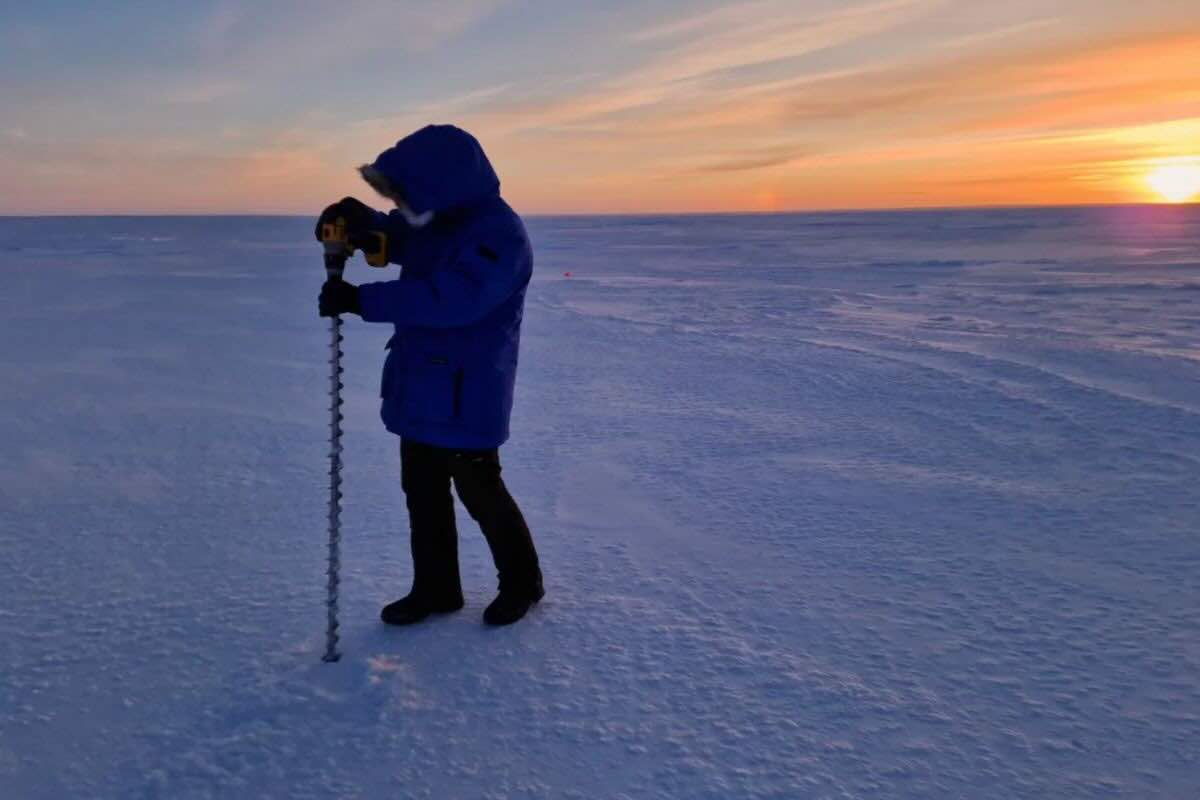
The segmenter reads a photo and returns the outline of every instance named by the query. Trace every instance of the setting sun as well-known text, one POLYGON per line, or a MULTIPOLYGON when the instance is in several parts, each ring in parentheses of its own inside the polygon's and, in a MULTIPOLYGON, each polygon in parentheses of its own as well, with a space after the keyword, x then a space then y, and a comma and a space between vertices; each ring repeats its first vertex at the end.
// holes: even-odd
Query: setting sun
POLYGON ((1147 183, 1164 201, 1172 203, 1181 203, 1190 201, 1200 195, 1200 162, 1196 163, 1164 165, 1146 174, 1145 179, 1147 183))

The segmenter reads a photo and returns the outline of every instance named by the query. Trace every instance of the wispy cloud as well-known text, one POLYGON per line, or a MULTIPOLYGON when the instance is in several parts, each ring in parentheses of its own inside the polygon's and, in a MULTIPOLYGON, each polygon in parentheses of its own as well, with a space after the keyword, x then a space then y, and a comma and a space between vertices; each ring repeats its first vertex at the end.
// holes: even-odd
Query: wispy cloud
POLYGON ((508 0, 443 0, 437 3, 397 3, 386 0, 342 0, 334 13, 327 4, 272 0, 252 5, 224 0, 191 24, 180 51, 180 68, 136 79, 138 93, 172 104, 206 104, 238 95, 264 92, 280 84, 303 83, 322 88, 330 75, 350 70, 354 63, 374 53, 386 53, 395 58, 425 53, 448 42, 502 8, 508 0))
POLYGON ((302 70, 311 70, 341 59, 383 49, 396 53, 423 52, 439 46, 467 28, 487 18, 505 4, 505 0, 441 0, 436 3, 398 3, 387 0, 341 0, 335 10, 325 3, 298 3, 276 0, 252 5, 224 0, 196 24, 189 39, 205 59, 228 69, 297 69, 297 54, 303 54, 302 70))
POLYGON ((625 36, 627 41, 638 43, 655 42, 683 37, 693 37, 711 30, 745 25, 748 19, 761 19, 780 10, 781 4, 772 0, 758 0, 754 2, 729 3, 714 9, 677 19, 672 19, 631 32, 625 36))
POLYGON ((635 33, 631 39, 641 42, 671 39, 673 43, 642 64, 590 88, 546 100, 532 100, 498 104, 487 110, 491 121, 512 131, 570 124, 655 105, 700 91, 703 80, 724 72, 802 57, 871 36, 912 20, 942 4, 945 0, 891 0, 851 6, 815 16, 789 3, 767 0, 724 8, 675 23, 635 33))
POLYGON ((736 156, 696 166, 695 171, 700 173, 745 172, 783 165, 803 157, 803 153, 797 151, 789 147, 768 147, 755 150, 741 152, 736 156))
POLYGON ((1045 17, 1037 19, 1029 20, 998 28, 971 33, 949 38, 937 43, 935 47, 945 49, 958 49, 977 48, 983 45, 993 44, 1006 39, 1059 25, 1064 21, 1059 17, 1045 17))

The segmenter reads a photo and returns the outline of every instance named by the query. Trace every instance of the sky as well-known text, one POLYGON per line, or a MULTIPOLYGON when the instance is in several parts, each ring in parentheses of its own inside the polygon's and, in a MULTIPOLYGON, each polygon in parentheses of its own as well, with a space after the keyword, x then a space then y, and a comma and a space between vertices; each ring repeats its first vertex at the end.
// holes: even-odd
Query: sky
POLYGON ((0 9, 0 214, 173 213, 312 213, 347 193, 374 201, 354 170, 405 134, 430 122, 461 124, 480 139, 501 175, 505 197, 527 213, 640 213, 1107 203, 1163 201, 1162 183, 1181 183, 1174 199, 1189 199, 1187 176, 1200 174, 1200 3, 1195 0, 751 0, 727 3, 674 0, 488 0, 288 2, 38 0, 0 9))

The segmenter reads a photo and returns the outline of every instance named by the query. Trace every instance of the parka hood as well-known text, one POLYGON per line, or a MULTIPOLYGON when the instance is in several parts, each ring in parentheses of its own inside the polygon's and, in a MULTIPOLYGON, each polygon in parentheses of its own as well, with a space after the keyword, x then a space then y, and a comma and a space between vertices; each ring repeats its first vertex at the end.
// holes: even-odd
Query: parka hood
POLYGON ((453 125, 429 125, 407 136, 379 155, 370 167, 389 181, 414 213, 441 212, 471 206, 499 194, 499 179, 478 141, 469 133, 453 125))

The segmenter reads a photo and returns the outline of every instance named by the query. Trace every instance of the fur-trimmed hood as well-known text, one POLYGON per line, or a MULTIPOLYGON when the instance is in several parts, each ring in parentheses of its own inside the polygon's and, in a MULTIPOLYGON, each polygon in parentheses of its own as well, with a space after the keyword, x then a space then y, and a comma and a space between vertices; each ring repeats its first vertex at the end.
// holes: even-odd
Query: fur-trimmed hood
POLYGON ((500 182, 480 144, 470 133, 451 125, 430 125, 412 133, 384 152, 362 170, 363 175, 378 191, 388 196, 399 195, 413 213, 419 215, 429 212, 441 212, 472 206, 499 194, 500 182), (381 188, 377 183, 380 177, 386 179, 388 186, 381 188))

